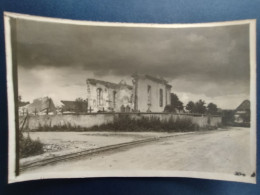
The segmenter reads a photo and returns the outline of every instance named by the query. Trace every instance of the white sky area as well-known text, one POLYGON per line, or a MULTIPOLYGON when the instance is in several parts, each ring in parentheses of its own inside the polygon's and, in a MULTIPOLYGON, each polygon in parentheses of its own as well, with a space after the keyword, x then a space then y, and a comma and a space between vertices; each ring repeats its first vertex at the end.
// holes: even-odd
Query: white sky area
POLYGON ((57 68, 33 69, 28 70, 23 68, 24 67, 19 67, 18 72, 19 93, 22 97, 23 101, 28 101, 32 102, 36 98, 47 96, 52 98, 56 106, 57 105, 61 105, 61 100, 74 100, 79 97, 85 99, 86 99, 87 95, 87 91, 86 80, 91 78, 118 83, 122 80, 126 80, 127 84, 132 85, 131 77, 124 77, 108 76, 97 77, 92 73, 85 70, 78 69, 64 68, 63 69, 57 68))
POLYGON ((30 21, 17 19, 16 23, 18 75, 18 91, 24 101, 32 101, 37 98, 48 96, 53 99, 56 105, 61 105, 60 100, 74 100, 79 97, 86 99, 87 94, 86 79, 92 78, 117 83, 123 80, 132 85, 131 75, 135 72, 165 78, 172 86, 172 92, 178 95, 179 99, 186 105, 188 101, 197 101, 201 99, 208 103, 213 102, 221 109, 234 109, 244 100, 249 98, 250 69, 249 64, 249 24, 214 27, 194 28, 165 28, 113 27, 83 26, 30 21))

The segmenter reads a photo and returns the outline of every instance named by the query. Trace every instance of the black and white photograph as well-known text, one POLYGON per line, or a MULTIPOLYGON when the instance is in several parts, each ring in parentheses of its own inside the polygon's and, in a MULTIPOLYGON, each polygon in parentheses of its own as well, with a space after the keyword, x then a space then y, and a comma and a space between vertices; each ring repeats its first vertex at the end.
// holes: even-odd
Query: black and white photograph
POLYGON ((30 180, 58 178, 107 177, 180 177, 201 178, 256 183, 256 27, 255 20, 247 20, 191 24, 180 24, 122 23, 81 21, 34 16, 5 12, 6 67, 7 71, 9 133, 8 158, 8 183, 30 180))

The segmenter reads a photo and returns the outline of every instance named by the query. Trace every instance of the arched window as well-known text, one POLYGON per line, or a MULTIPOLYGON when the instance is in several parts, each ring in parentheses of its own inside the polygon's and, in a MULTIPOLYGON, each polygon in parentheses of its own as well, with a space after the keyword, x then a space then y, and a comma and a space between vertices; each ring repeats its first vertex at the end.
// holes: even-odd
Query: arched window
POLYGON ((97 91, 97 106, 101 106, 103 103, 103 93, 101 88, 98 88, 97 91))

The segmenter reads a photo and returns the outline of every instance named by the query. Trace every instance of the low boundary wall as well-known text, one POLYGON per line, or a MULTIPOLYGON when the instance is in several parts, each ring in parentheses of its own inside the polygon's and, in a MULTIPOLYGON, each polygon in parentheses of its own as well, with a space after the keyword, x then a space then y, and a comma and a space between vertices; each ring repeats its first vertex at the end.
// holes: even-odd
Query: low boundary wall
POLYGON ((20 129, 22 128, 28 130, 35 130, 39 128, 39 127, 48 126, 50 127, 61 126, 68 124, 72 126, 78 126, 82 128, 88 128, 92 127, 96 125, 100 125, 108 123, 113 121, 116 116, 123 115, 128 115, 132 118, 138 119, 144 117, 156 117, 162 120, 168 120, 172 117, 174 120, 178 118, 183 119, 189 118, 195 124, 202 128, 207 126, 211 126, 218 127, 222 122, 222 117, 220 116, 195 115, 185 114, 160 113, 159 113, 93 113, 89 114, 83 114, 75 115, 77 114, 55 115, 50 115, 28 116, 24 122, 25 117, 20 115, 19 119, 20 129), (23 127, 20 125, 23 124, 23 127))

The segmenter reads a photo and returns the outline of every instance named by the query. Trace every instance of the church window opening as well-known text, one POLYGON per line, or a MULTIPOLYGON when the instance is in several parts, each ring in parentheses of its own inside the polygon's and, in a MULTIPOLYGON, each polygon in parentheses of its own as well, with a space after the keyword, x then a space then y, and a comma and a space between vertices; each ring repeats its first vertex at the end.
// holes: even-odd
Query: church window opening
POLYGON ((159 101, 160 107, 163 107, 163 89, 160 89, 159 95, 160 95, 159 101))
POLYGON ((101 88, 98 88, 97 91, 97 104, 98 106, 102 105, 103 101, 103 93, 101 88))
POLYGON ((151 86, 149 84, 147 88, 148 98, 148 105, 151 105, 151 86))
POLYGON ((116 105, 116 91, 113 91, 113 106, 115 109, 116 105))

